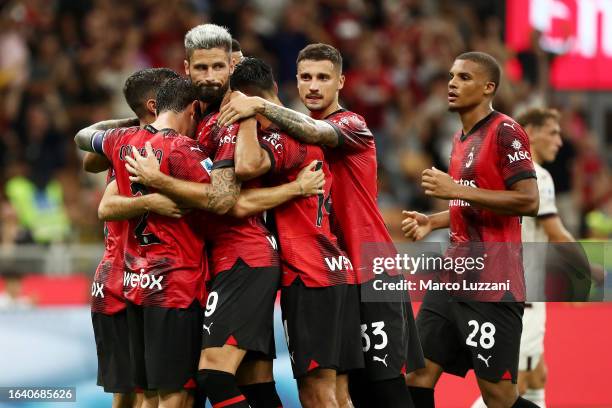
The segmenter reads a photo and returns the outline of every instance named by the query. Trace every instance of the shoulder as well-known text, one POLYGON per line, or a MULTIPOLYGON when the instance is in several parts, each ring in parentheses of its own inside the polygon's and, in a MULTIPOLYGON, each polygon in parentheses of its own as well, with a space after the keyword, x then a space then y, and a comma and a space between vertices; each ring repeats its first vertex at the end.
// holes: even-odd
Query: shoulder
POLYGON ((354 112, 346 110, 341 110, 335 113, 334 113, 326 118, 326 121, 331 122, 336 125, 340 127, 346 127, 358 130, 370 132, 369 131, 367 124, 364 118, 360 115, 354 112))

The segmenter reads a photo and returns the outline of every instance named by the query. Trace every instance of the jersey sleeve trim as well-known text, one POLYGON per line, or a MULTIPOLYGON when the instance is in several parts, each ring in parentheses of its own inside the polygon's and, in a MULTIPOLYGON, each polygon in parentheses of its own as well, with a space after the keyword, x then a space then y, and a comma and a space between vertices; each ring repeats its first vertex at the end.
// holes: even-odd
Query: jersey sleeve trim
POLYGON ((215 170, 217 169, 233 167, 235 166, 234 161, 233 159, 227 159, 223 160, 220 160, 213 163, 211 170, 215 170))
POLYGON ((510 188, 512 185, 521 180, 531 178, 536 178, 536 174, 534 170, 527 170, 516 174, 509 178, 504 181, 506 188, 510 188))
POLYGON ((96 132, 95 132, 91 140, 91 147, 93 152, 100 154, 105 155, 103 148, 104 137, 106 133, 106 131, 98 131, 96 132))
POLYGON ((542 219, 545 219, 557 216, 559 215, 556 213, 543 213, 545 214, 537 215, 536 218, 540 220, 542 219))
POLYGON ((345 140, 342 132, 338 126, 330 120, 323 120, 327 123, 330 124, 336 133, 338 138, 338 142, 336 148, 340 147, 344 144, 345 140))
POLYGON ((268 145, 262 143, 260 145, 267 153, 270 159, 271 164, 270 168, 272 172, 273 171, 276 169, 276 163, 274 154, 268 145))

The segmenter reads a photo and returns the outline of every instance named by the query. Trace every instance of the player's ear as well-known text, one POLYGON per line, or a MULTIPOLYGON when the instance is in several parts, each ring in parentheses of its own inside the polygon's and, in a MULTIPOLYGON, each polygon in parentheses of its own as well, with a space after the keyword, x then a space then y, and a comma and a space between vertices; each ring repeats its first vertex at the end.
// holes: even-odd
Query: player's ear
POLYGON ((278 95, 278 85, 276 81, 274 81, 274 89, 275 95, 278 95))
POLYGON ((186 58, 184 61, 184 68, 186 76, 189 76, 190 74, 189 66, 189 62, 186 58))
POLYGON ((345 80, 345 76, 342 74, 340 74, 339 79, 339 83, 338 90, 341 90, 343 88, 345 80))
POLYGON ((484 94, 488 96, 494 94, 496 89, 496 85, 494 82, 488 81, 485 86, 484 93, 484 94))
POLYGON ((146 102, 146 107, 147 111, 151 113, 152 115, 156 115, 156 100, 154 99, 148 99, 146 102))

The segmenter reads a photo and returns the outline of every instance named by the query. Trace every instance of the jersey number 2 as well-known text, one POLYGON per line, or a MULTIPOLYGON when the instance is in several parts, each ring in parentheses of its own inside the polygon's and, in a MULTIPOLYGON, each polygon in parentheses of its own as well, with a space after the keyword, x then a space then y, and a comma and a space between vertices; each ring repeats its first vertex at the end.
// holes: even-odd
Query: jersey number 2
MULTIPOLYGON (((152 233, 145 233, 147 226, 147 220, 149 213, 145 212, 138 220, 137 224, 134 229, 134 234, 139 243, 139 245, 143 246, 160 243, 160 239, 152 233)), ((146 195, 148 192, 147 188, 143 185, 139 183, 131 183, 130 186, 131 192, 133 196, 146 195)))

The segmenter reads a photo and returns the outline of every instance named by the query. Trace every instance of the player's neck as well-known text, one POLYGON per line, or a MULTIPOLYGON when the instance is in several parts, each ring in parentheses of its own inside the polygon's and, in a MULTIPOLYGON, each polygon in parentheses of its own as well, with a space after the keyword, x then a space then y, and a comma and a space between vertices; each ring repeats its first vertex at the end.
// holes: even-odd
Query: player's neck
POLYGON ((531 154, 533 162, 541 166, 542 166, 543 162, 543 161, 540 157, 535 150, 532 150, 531 154))
POLYGON ((180 116, 175 113, 168 111, 159 114, 154 122, 150 125, 159 130, 164 129, 172 129, 178 133, 183 134, 187 131, 184 127, 182 122, 180 116))
POLYGON ((341 108, 337 100, 336 100, 325 109, 324 110, 316 111, 310 111, 310 116, 314 119, 323 119, 327 117, 331 114, 337 111, 341 108))
POLYGON ((460 116, 462 124, 464 134, 468 134, 477 123, 483 119, 493 111, 491 104, 489 103, 476 106, 475 108, 468 111, 460 112, 460 116))
MULTIPOLYGON (((268 129, 268 128, 274 123, 264 116, 257 113, 256 117, 261 129, 264 130, 268 129)), ((280 106, 284 106, 280 99, 279 99, 277 94, 273 95, 262 95, 261 97, 268 102, 280 106)))

